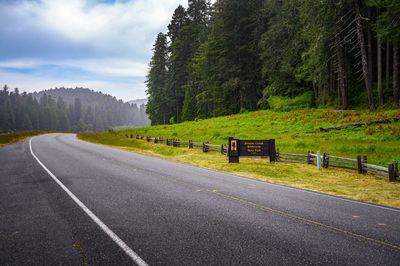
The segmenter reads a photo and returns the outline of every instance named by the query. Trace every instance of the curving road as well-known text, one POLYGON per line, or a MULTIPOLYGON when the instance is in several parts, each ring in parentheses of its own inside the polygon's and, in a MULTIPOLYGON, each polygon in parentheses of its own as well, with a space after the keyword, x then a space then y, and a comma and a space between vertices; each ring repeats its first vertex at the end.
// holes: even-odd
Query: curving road
POLYGON ((303 265, 308 264, 329 265, 400 265, 400 210, 269 183, 146 156, 80 141, 72 134, 49 134, 0 148, 0 265, 64 264, 71 265, 88 263, 94 265, 104 264, 133 265, 303 265))

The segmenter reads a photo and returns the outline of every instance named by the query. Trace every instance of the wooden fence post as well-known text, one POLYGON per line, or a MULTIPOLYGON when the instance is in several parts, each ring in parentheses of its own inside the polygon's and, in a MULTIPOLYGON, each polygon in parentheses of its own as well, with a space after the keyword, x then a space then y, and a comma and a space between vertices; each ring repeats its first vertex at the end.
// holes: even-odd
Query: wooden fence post
POLYGON ((173 140, 173 147, 179 147, 180 146, 179 143, 180 145, 179 140, 173 140))
POLYGON ((318 170, 322 170, 321 161, 321 155, 320 151, 317 151, 317 164, 318 170))
POLYGON ((224 146, 225 145, 221 144, 221 154, 224 154, 224 146))
POLYGON ((193 141, 191 140, 189 140, 189 149, 193 149, 193 141))
POLYGON ((276 159, 278 162, 279 160, 279 148, 277 148, 276 159))
POLYGON ((363 173, 363 168, 361 159, 361 155, 357 155, 357 165, 358 173, 361 174, 363 173))
MULTIPOLYGON (((363 157, 363 163, 366 164, 367 164, 367 157, 365 154, 363 157)), ((363 167, 363 173, 366 174, 367 172, 367 171, 366 167, 363 167)))
POLYGON ((400 176, 399 174, 398 161, 394 161, 393 163, 394 165, 395 179, 395 181, 397 177, 398 179, 400 176))
POLYGON ((326 153, 324 153, 323 156, 323 161, 322 165, 324 168, 328 168, 329 166, 329 155, 326 153))
POLYGON ((388 169, 389 179, 390 182, 394 182, 396 180, 395 173, 394 164, 392 163, 388 165, 388 169))
POLYGON ((308 151, 307 158, 307 164, 311 164, 311 156, 310 151, 308 151))
POLYGON ((208 152, 208 145, 207 147, 208 142, 204 142, 203 145, 203 152, 208 152))

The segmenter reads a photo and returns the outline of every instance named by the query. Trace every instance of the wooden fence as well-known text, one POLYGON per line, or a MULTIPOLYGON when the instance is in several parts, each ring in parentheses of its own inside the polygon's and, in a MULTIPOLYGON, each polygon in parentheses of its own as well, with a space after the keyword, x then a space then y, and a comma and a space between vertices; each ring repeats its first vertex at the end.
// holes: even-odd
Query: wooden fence
MULTIPOLYGON (((362 156, 358 154, 356 158, 347 158, 343 157, 335 156, 325 153, 320 156, 320 165, 324 168, 333 167, 345 169, 356 170, 360 174, 365 174, 369 172, 372 172, 380 176, 388 177, 389 181, 393 181, 398 180, 399 174, 398 161, 388 164, 388 167, 384 167, 376 165, 370 164, 367 161, 367 155, 362 156)), ((281 153, 277 148, 277 161, 283 162, 300 163, 318 165, 318 154, 309 151, 306 155, 301 154, 281 153)))
MULTIPOLYGON (((226 145, 216 145, 210 144, 207 142, 194 142, 191 140, 187 141, 183 141, 176 139, 171 139, 155 138, 151 136, 144 137, 139 135, 136 135, 135 139, 140 139, 160 144, 165 144, 169 146, 178 147, 186 147, 190 149, 196 149, 201 150, 204 152, 218 152, 224 155, 227 155, 228 151, 228 149, 226 145)), ((125 136, 129 138, 133 138, 133 137, 132 133, 131 135, 127 135, 125 136)))
MULTIPOLYGON (((359 174, 364 174, 371 172, 381 176, 386 177, 391 181, 399 180, 399 174, 398 161, 388 164, 388 168, 367 163, 367 156, 358 155, 355 159, 335 156, 325 153, 322 154, 311 152, 310 151, 306 154, 301 154, 281 153, 278 148, 276 152, 277 162, 283 162, 300 163, 317 165, 318 167, 325 168, 333 167, 338 168, 354 170, 358 171, 359 174)), ((226 145, 213 145, 206 142, 181 141, 177 139, 171 139, 155 138, 151 136, 146 137, 138 135, 134 137, 131 133, 130 135, 124 135, 128 138, 134 138, 175 147, 186 147, 190 149, 196 149, 201 150, 204 152, 218 152, 224 155, 228 155, 228 149, 226 145)))

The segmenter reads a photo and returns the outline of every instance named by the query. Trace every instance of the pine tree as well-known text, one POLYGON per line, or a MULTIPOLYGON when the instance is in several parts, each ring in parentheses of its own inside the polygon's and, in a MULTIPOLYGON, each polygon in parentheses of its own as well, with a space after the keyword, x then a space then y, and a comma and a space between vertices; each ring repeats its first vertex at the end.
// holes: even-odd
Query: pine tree
MULTIPOLYGON (((389 42, 393 44, 393 104, 396 108, 400 104, 399 99, 399 88, 400 84, 399 80, 398 55, 398 48, 400 41, 400 20, 399 22, 400 14, 400 2, 396 0, 382 0, 382 6, 384 10, 379 17, 376 27, 380 38, 388 40, 389 42)), ((387 79, 386 82, 390 82, 387 79)))
POLYGON ((183 101, 182 116, 182 122, 186 121, 190 121, 195 119, 196 115, 195 108, 195 101, 194 96, 191 91, 190 87, 186 89, 184 103, 183 101))
POLYGON ((163 33, 159 33, 156 41, 153 47, 153 55, 152 60, 150 63, 150 70, 147 76, 146 84, 148 89, 146 91, 149 96, 146 112, 148 114, 152 124, 166 124, 169 119, 168 114, 169 98, 172 96, 168 94, 167 83, 167 56, 168 58, 167 39, 163 33))
POLYGON ((79 98, 75 98, 74 103, 74 123, 76 123, 81 119, 83 114, 82 113, 82 106, 81 99, 79 98))

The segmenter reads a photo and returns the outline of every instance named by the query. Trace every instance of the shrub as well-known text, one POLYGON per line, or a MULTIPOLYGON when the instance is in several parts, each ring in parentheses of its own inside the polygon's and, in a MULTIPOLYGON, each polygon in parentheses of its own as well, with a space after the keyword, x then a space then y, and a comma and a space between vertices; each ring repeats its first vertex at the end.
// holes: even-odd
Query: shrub
POLYGON ((271 96, 268 100, 268 104, 271 109, 275 111, 286 111, 297 110, 311 107, 313 99, 313 95, 312 92, 308 92, 294 98, 293 98, 278 96, 271 96))
POLYGON ((245 108, 243 107, 241 108, 239 113, 241 114, 246 113, 248 113, 248 110, 245 108))

